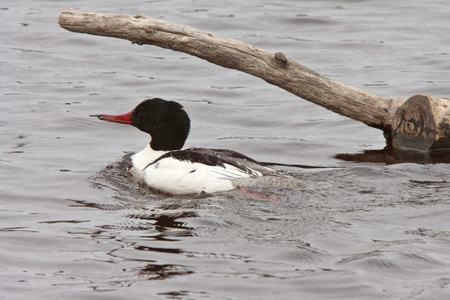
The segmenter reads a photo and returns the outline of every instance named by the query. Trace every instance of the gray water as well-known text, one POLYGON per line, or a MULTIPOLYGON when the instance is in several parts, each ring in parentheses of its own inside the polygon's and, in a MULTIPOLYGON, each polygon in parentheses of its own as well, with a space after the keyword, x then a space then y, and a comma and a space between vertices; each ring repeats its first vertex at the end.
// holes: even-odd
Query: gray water
POLYGON ((246 74, 212 65, 195 57, 150 46, 133 45, 128 41, 67 32, 59 27, 56 20, 63 9, 75 8, 83 11, 146 15, 202 29, 271 51, 279 52, 334 80, 386 97, 406 99, 416 94, 450 97, 450 6, 447 0, 353 1, 61 1, 3 0, 0 4, 0 88, 0 299, 450 299, 450 171, 447 158, 433 154, 402 156, 381 151, 386 144, 380 131, 337 115, 246 74), (143 149, 149 137, 132 127, 90 119, 89 114, 129 112, 138 102, 151 96, 182 102, 192 119, 192 130, 186 146, 234 149, 261 161, 289 165, 276 167, 305 181, 305 189, 289 191, 260 190, 273 201, 256 200, 235 191, 199 199, 163 198, 138 187, 125 171, 123 155, 143 149))

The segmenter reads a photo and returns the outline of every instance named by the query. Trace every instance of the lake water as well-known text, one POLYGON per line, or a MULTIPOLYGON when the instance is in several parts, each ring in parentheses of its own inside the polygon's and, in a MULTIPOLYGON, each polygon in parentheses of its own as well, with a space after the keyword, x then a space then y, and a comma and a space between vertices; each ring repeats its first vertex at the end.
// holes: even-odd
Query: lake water
POLYGON ((0 299, 450 299, 450 170, 445 153, 402 156, 381 151, 385 145, 382 132, 318 107, 250 75, 212 65, 195 57, 151 46, 138 46, 124 40, 74 33, 61 29, 56 21, 62 9, 71 8, 93 12, 145 15, 202 29, 285 55, 329 78, 387 98, 408 98, 418 93, 448 98, 450 94, 450 6, 447 0, 411 1, 153 1, 63 1, 3 0, 0 4, 0 88, 0 299), (276 167, 305 181, 304 189, 290 191, 264 190, 263 194, 274 195, 275 201, 255 200, 235 191, 200 199, 166 198, 149 194, 127 175, 121 156, 143 149, 149 138, 134 128, 92 119, 89 114, 128 112, 144 98, 158 97, 181 102, 193 120, 188 146, 234 149, 261 161, 289 165, 276 167))

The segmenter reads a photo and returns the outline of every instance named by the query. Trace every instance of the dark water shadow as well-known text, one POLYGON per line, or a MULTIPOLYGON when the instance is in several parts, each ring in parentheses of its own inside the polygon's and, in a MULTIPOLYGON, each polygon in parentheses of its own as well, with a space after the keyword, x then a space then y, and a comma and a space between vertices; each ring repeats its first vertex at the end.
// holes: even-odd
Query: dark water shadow
POLYGON ((337 154, 334 158, 346 161, 355 162, 382 163, 387 164, 385 165, 404 163, 431 164, 442 163, 450 163, 450 149, 425 151, 401 150, 394 149, 390 147, 387 147, 381 150, 365 150, 364 152, 352 154, 347 153, 337 154))
POLYGON ((147 264, 137 270, 140 276, 145 276, 149 280, 163 280, 182 275, 189 275, 195 272, 186 266, 170 264, 147 264))

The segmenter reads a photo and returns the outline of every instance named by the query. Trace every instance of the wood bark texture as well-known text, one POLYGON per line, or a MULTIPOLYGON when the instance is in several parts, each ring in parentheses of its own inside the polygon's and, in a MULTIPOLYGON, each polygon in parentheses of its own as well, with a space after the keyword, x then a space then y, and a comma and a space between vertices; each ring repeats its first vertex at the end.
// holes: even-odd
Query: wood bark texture
MULTIPOLYGON (((62 12, 59 18, 59 23, 61 27, 70 31, 125 39, 140 45, 147 44, 182 52, 201 58, 223 67, 234 69, 253 75, 309 101, 324 107, 339 114, 362 122, 370 126, 384 130, 386 138, 393 141, 392 145, 397 146, 403 142, 399 128, 404 128, 403 124, 392 124, 399 108, 409 102, 402 100, 392 101, 372 94, 362 90, 333 81, 288 58, 281 52, 274 53, 231 39, 221 37, 209 32, 198 30, 188 26, 167 22, 142 15, 129 16, 112 14, 90 13, 69 9, 62 12)), ((448 140, 449 132, 444 132, 434 129, 440 136, 438 143, 450 145, 448 140)), ((443 112, 445 125, 450 125, 448 110, 443 112)), ((418 149, 426 148, 429 143, 420 142, 418 149)), ((410 140, 407 147, 416 148, 410 140)), ((447 103, 445 98, 437 104, 447 103)), ((415 132, 410 132, 408 136, 412 137, 415 132)), ((432 143, 429 147, 433 147, 437 143, 432 143)), ((413 109, 417 108, 412 104, 413 109)))

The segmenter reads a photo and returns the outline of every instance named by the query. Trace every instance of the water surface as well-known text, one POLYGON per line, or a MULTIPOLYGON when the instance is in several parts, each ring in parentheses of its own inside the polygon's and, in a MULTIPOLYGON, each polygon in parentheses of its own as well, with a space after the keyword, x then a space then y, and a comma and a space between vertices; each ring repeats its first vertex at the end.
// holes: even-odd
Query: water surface
POLYGON ((105 1, 5 1, 0 4, 1 29, 0 58, 1 96, 0 109, 0 299, 330 299, 446 299, 450 297, 450 206, 450 168, 432 155, 395 159, 383 150, 385 142, 381 132, 318 107, 252 76, 213 65, 197 58, 151 46, 137 46, 123 40, 72 33, 59 28, 56 20, 63 9, 74 8, 84 11, 146 15, 206 30, 272 51, 278 51, 329 78, 389 98, 408 98, 418 93, 449 98, 450 7, 446 1, 241 1, 105 1), (291 191, 262 190, 263 195, 276 195, 276 201, 260 201, 234 191, 199 199, 166 198, 149 194, 126 174, 122 156, 142 149, 149 138, 134 128, 90 119, 89 114, 129 112, 140 101, 153 96, 182 102, 192 119, 192 130, 186 146, 234 149, 259 160, 278 164, 308 166, 313 168, 276 166, 305 181, 305 189, 291 191), (369 160, 367 153, 378 155, 369 160))

